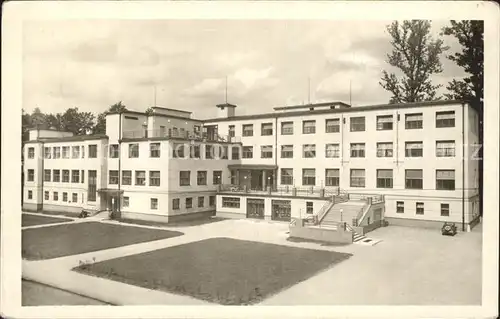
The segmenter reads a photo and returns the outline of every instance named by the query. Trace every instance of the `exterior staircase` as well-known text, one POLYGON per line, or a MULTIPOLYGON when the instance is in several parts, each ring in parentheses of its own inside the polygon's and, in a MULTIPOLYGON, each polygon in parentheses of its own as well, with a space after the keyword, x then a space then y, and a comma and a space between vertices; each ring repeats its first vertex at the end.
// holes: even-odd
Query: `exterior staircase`
POLYGON ((339 203, 332 206, 324 216, 320 222, 320 225, 326 225, 324 226, 334 225, 340 222, 345 222, 352 225, 352 220, 357 217, 361 210, 366 206, 366 202, 362 201, 349 201, 347 202, 339 203), (342 215, 340 212, 342 209, 342 215))

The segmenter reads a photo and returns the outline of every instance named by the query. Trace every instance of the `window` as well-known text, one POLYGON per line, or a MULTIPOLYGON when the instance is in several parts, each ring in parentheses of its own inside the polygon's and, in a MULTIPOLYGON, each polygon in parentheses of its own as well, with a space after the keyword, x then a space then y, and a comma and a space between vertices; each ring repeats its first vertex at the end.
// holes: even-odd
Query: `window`
POLYGON ((405 145, 405 156, 408 157, 422 157, 423 155, 423 143, 421 142, 406 142, 405 145))
POLYGON ((339 169, 326 169, 325 174, 325 186, 339 186, 339 179, 340 181, 339 174, 339 169))
POLYGON ((393 188, 393 170, 391 169, 378 169, 377 172, 377 188, 393 188))
POLYGON ((293 145, 282 145, 281 148, 281 158, 293 158, 293 145))
POLYGON ((405 172, 405 188, 408 189, 422 189, 423 187, 423 172, 421 169, 417 169, 411 170, 413 169, 407 169, 405 172))
POLYGON ((291 168, 282 168, 281 171, 281 184, 284 185, 292 185, 293 183, 293 169, 291 168))
POLYGON ((351 143, 350 146, 350 156, 353 158, 360 158, 365 157, 365 143, 351 143))
POLYGON ((68 193, 67 192, 63 192, 63 200, 62 198, 63 202, 67 202, 68 200, 68 193))
POLYGON ((45 191, 44 194, 44 198, 45 200, 49 200, 49 191, 45 191))
POLYGON ((455 170, 436 170, 436 189, 439 190, 455 190, 455 170))
POLYGON ((253 124, 245 124, 247 125, 243 125, 242 128, 243 133, 242 135, 246 137, 253 136, 253 124))
POLYGON ((85 147, 83 146, 81 146, 81 153, 83 159, 85 156, 85 147))
POLYGON ((27 180, 28 181, 34 181, 34 170, 32 169, 28 169, 27 180))
POLYGON ((440 207, 441 216, 446 216, 446 217, 450 216, 450 213, 449 204, 441 204, 440 207))
POLYGON ((130 170, 125 170, 123 171, 122 172, 122 185, 131 185, 132 175, 132 171, 130 170))
POLYGON ((77 203, 78 201, 78 194, 76 193, 72 193, 72 201, 73 203, 77 203))
POLYGON ((213 183, 214 185, 218 185, 222 184, 222 171, 213 171, 213 183))
POLYGON ((325 132, 328 133, 336 133, 340 132, 340 119, 326 119, 325 126, 325 132))
POLYGON ((421 113, 416 113, 414 114, 406 114, 405 119, 405 128, 408 129, 422 129, 423 127, 423 114, 421 113))
POLYGON ((232 159, 235 160, 239 159, 240 157, 239 147, 238 146, 234 146, 233 148, 232 146, 232 159))
POLYGON ((397 201, 396 204, 396 213, 404 213, 404 202, 400 201, 397 201))
POLYGON ((271 219, 273 220, 286 221, 290 221, 291 217, 291 201, 289 200, 273 200, 271 201, 272 207, 272 212, 271 219))
POLYGON ((192 204, 192 199, 193 198, 189 197, 185 199, 185 205, 186 209, 188 209, 192 208, 193 202, 192 204))
POLYGON ((172 209, 175 210, 179 210, 180 208, 180 199, 178 198, 176 198, 172 200, 172 209))
POLYGON ((62 180, 63 184, 64 182, 69 183, 70 174, 69 170, 63 170, 62 173, 62 180))
POLYGON ((222 159, 226 159, 227 161, 228 157, 228 147, 229 146, 225 145, 221 147, 220 148, 220 153, 221 151, 220 158, 222 159))
POLYGON ((139 146, 136 142, 135 144, 129 144, 129 158, 138 158, 139 156, 139 146))
MULTIPOLYGON (((117 144, 111 144, 109 147, 110 155, 109 153, 110 158, 118 158, 119 154, 119 145, 117 144)), ((129 146, 129 152, 130 150, 130 144, 129 146)))
POLYGON ((60 170, 58 170, 54 169, 53 172, 53 182, 60 182, 60 170))
POLYGON ((313 206, 313 202, 307 201, 306 204, 306 214, 312 214, 314 213, 313 206))
MULTIPOLYGON (((173 155, 172 153, 173 158, 183 158, 185 157, 184 150, 184 144, 182 143, 174 143, 173 146, 173 155)), ((199 148, 199 145, 198 146, 199 148)))
POLYGON ((51 180, 51 171, 50 169, 46 169, 45 171, 44 169, 44 182, 50 182, 51 180))
POLYGON ((195 158, 199 159, 200 157, 200 145, 190 145, 190 158, 195 158))
POLYGON ((315 174, 315 169, 303 169, 302 176, 302 184, 305 186, 315 186, 315 179, 316 181, 315 174))
POLYGON ((123 207, 129 207, 130 203, 129 204, 130 200, 129 197, 123 197, 123 207))
POLYGON ((73 146, 72 149, 72 157, 73 159, 80 158, 80 147, 78 146, 73 146))
POLYGON ((53 199, 54 201, 58 201, 58 192, 53 192, 53 199))
POLYGON ((150 209, 153 210, 157 210, 158 208, 158 199, 156 198, 151 198, 150 201, 150 209))
POLYGON ((95 170, 89 170, 88 173, 88 191, 87 200, 90 201, 94 201, 96 200, 97 190, 96 186, 97 182, 97 171, 95 170))
POLYGON ((135 185, 140 186, 144 186, 146 183, 146 176, 145 171, 135 171, 135 185))
POLYGON ((172 130, 172 136, 177 137, 179 136, 178 128, 177 127, 173 127, 172 130))
POLYGON ((110 170, 109 173, 109 184, 118 184, 119 182, 119 177, 118 170, 110 170))
POLYGON ((293 122, 282 122, 281 125, 281 135, 293 135, 293 122))
POLYGON ((391 142, 380 142, 382 143, 377 143, 377 157, 393 157, 393 143, 391 142))
POLYGON ((304 144, 303 147, 303 158, 315 158, 316 156, 316 148, 315 144, 304 144))
POLYGON ((351 169, 350 174, 350 186, 353 187, 365 187, 365 170, 363 169, 351 169))
POLYGON ((365 117, 352 117, 350 120, 350 131, 352 132, 365 131, 365 117))
POLYGON ((207 171, 198 171, 197 174, 197 185, 207 185, 207 171))
POLYGON ((62 158, 64 159, 68 159, 69 157, 69 147, 67 146, 63 146, 62 149, 62 158))
POLYGON ((264 145, 262 146, 261 147, 261 158, 272 158, 273 154, 273 149, 272 145, 264 145))
POLYGON ((325 157, 328 158, 338 158, 340 155, 340 149, 339 144, 326 144, 325 147, 325 157))
POLYGON ((32 199, 33 197, 33 193, 30 189, 28 192, 28 199, 32 199))
POLYGON ((444 112, 436 112, 436 128, 451 127, 455 127, 455 112, 453 111, 446 111, 444 112))
POLYGON ((213 159, 213 145, 205 144, 205 159, 213 159))
POLYGON ((61 148, 59 147, 54 147, 53 150, 53 158, 55 159, 59 159, 61 156, 61 148))
POLYGON ((34 147, 29 147, 28 150, 28 159, 33 159, 34 157, 35 151, 34 147))
POLYGON ((316 131, 316 121, 314 120, 306 120, 308 121, 303 121, 303 134, 314 134, 316 131))
POLYGON ((204 207, 205 198, 204 196, 200 196, 199 198, 198 196, 198 206, 199 208, 204 207))
POLYGON ((91 144, 93 145, 89 145, 88 148, 89 158, 97 158, 97 145, 95 144, 91 144))
POLYGON ((222 197, 222 207, 231 208, 240 208, 240 198, 234 197, 222 197))
POLYGON ((216 197, 212 195, 213 196, 209 196, 209 206, 215 206, 216 202, 215 204, 216 197))
POLYGON ((84 183, 85 181, 85 171, 83 170, 81 170, 81 183, 84 183))
POLYGON ((233 125, 229 125, 229 137, 235 137, 235 126, 233 125))
POLYGON ((384 115, 382 116, 377 116, 376 121, 377 119, 377 130, 392 130, 393 128, 393 116, 391 115, 384 115))
POLYGON ((262 136, 266 136, 273 135, 273 124, 271 123, 262 123, 261 128, 261 134, 262 136))
POLYGON ((79 170, 72 170, 71 175, 71 182, 74 183, 79 183, 79 172, 80 174, 79 170))
POLYGON ((424 203, 420 202, 417 202, 416 205, 416 214, 419 215, 423 215, 424 213, 424 203))
POLYGON ((149 180, 150 178, 149 185, 152 186, 160 186, 160 171, 150 171, 149 174, 149 180))
POLYGON ((179 172, 180 180, 180 186, 190 186, 190 171, 181 171, 179 172))
POLYGON ((455 157, 455 141, 437 141, 436 144, 436 156, 439 157, 455 157))
POLYGON ((51 157, 51 148, 49 147, 45 147, 44 150, 44 158, 46 159, 50 159, 51 157))

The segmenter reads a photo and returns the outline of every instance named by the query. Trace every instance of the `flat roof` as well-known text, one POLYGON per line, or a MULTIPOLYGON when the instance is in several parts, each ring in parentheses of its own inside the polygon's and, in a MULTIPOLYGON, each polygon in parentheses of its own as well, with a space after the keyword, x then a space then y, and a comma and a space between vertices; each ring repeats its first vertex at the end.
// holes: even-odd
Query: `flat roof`
POLYGON ((34 143, 38 143, 59 142, 63 142, 78 141, 93 140, 104 139, 108 139, 108 136, 103 134, 97 134, 93 135, 81 135, 64 137, 50 138, 41 138, 36 140, 26 141, 25 144, 34 143))
POLYGON ((188 114, 191 114, 192 112, 181 110, 176 109, 168 108, 157 106, 153 106, 150 108, 157 109, 161 109, 171 111, 180 112, 188 114))
POLYGON ((370 111, 379 110, 402 109, 421 107, 428 107, 440 105, 449 105, 467 103, 459 100, 439 100, 437 101, 430 101, 409 103, 373 105, 353 107, 334 109, 310 110, 305 111, 283 112, 266 113, 250 115, 245 115, 220 118, 215 118, 203 120, 204 123, 209 122, 219 122, 243 120, 263 119, 270 118, 297 117, 309 115, 331 114, 370 111))
POLYGON ((336 102, 329 102, 317 103, 309 104, 297 105, 289 106, 275 107, 272 109, 277 110, 281 110, 298 109, 314 107, 320 107, 336 105, 342 105, 347 107, 351 107, 351 105, 338 101, 334 101, 336 102))
POLYGON ((144 116, 157 116, 161 117, 172 118, 181 119, 185 121, 188 120, 200 123, 204 121, 191 118, 184 117, 180 116, 163 114, 159 113, 155 113, 151 115, 148 115, 144 112, 132 111, 126 110, 126 111, 119 112, 121 111, 110 112, 106 115, 118 114, 122 113, 123 114, 132 114, 144 116))

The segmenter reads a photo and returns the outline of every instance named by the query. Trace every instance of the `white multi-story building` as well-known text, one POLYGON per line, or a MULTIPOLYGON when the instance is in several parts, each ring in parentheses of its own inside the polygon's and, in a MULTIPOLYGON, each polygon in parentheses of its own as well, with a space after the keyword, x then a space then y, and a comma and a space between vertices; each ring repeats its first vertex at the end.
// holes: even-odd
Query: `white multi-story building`
POLYGON ((99 210, 108 209, 121 212, 122 217, 156 220, 172 220, 209 214, 231 217, 287 220, 324 210, 325 202, 332 195, 346 194, 352 199, 383 198, 383 209, 372 220, 384 219, 393 224, 436 226, 446 221, 462 224, 466 229, 478 219, 478 163, 474 156, 478 141, 478 116, 469 105, 456 101, 435 101, 431 102, 354 107, 338 102, 279 107, 272 113, 240 116, 236 114, 236 104, 218 104, 218 117, 210 120, 194 120, 189 112, 156 107, 147 113, 129 111, 106 115, 106 136, 63 136, 61 132, 44 131, 38 135, 33 130, 25 149, 25 176, 24 209, 78 211, 83 208, 99 210))

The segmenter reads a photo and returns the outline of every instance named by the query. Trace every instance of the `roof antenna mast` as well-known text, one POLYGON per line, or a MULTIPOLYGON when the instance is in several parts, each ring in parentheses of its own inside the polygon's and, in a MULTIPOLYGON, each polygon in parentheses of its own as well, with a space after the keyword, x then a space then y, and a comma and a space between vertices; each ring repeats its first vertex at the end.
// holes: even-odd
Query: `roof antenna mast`
POLYGON ((352 106, 352 80, 350 80, 349 83, 349 105, 352 106))
POLYGON ((310 77, 308 77, 308 104, 311 104, 311 84, 310 77))
POLYGON ((228 79, 226 75, 225 80, 225 102, 227 105, 228 101, 227 97, 228 83, 228 79))
POLYGON ((154 86, 154 106, 156 107, 157 106, 156 103, 157 92, 156 89, 156 83, 154 86))

